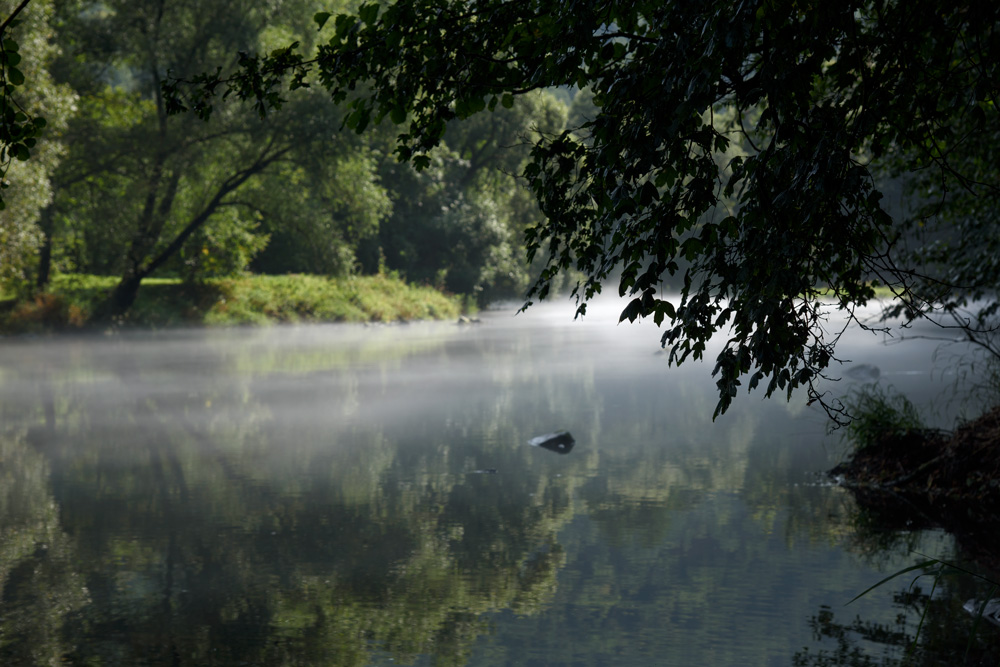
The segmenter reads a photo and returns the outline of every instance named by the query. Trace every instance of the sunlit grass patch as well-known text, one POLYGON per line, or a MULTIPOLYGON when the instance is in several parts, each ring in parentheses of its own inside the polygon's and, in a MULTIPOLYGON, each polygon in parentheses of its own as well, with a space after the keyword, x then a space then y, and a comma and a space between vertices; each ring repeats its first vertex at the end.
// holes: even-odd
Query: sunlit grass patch
POLYGON ((218 298, 205 315, 206 324, 247 324, 268 322, 330 322, 393 321, 457 317, 460 311, 459 301, 430 288, 410 285, 399 279, 382 275, 335 279, 308 275, 259 276, 211 281, 218 291, 218 298))
MULTIPOLYGON (((870 286, 873 290, 873 298, 883 301, 890 301, 896 298, 896 294, 891 287, 880 284, 871 284, 870 286)), ((835 291, 828 287, 820 287, 818 290, 819 296, 833 300, 836 296, 835 291)))
MULTIPOLYGON (((284 275, 214 279, 194 284, 168 278, 145 279, 136 303, 116 324, 132 326, 230 325, 262 325, 285 322, 388 322, 421 319, 457 318, 461 311, 461 298, 443 294, 431 288, 411 285, 392 275, 361 276, 338 278, 308 275, 284 275)), ((13 303, 2 317, 2 330, 15 332, 73 328, 99 324, 91 319, 119 281, 116 277, 70 274, 55 277, 47 292, 13 303)))

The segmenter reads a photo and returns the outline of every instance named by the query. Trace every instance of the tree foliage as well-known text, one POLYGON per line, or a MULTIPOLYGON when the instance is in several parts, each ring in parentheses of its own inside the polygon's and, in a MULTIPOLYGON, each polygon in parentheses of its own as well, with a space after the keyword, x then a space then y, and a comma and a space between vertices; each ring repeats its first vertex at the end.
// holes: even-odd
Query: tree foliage
POLYGON ((36 254, 43 235, 38 223, 41 213, 52 199, 51 176, 66 150, 59 138, 75 109, 75 95, 66 85, 57 85, 47 68, 58 53, 51 26, 52 4, 49 0, 37 0, 29 5, 8 0, 0 0, 0 19, 12 19, 0 33, 0 174, 0 280, 20 285, 26 277, 26 269, 36 254))
MULTIPOLYGON (((920 311, 932 303, 953 315, 956 323, 966 326, 965 334, 997 355, 996 343, 987 333, 994 326, 998 308, 997 289, 1000 284, 1000 216, 995 206, 1000 128, 982 124, 978 113, 968 117, 956 119, 948 131, 957 137, 947 159, 947 168, 934 168, 931 162, 918 162, 920 168, 911 172, 903 182, 908 204, 903 216, 900 252, 908 263, 923 268, 914 281, 914 297, 901 303, 895 310, 920 311)), ((891 156, 890 165, 903 163, 912 156, 913 151, 891 156)), ((992 111, 994 102, 990 101, 986 108, 992 111)))
MULTIPOLYGON (((241 272, 269 241, 263 215, 271 226, 325 213, 314 197, 295 197, 296 175, 316 163, 339 165, 359 142, 335 134, 339 111, 313 96, 300 95, 282 119, 256 119, 231 108, 222 108, 211 127, 192 117, 170 117, 158 83, 168 72, 193 73, 244 48, 260 49, 305 30, 307 4, 293 0, 264 4, 233 0, 209 2, 108 2, 96 7, 67 2, 62 8, 62 33, 68 53, 56 69, 80 92, 82 113, 70 129, 72 150, 58 177, 54 217, 61 235, 61 263, 71 269, 117 274, 121 281, 109 300, 106 315, 118 316, 129 310, 143 279, 161 271, 195 280, 241 272)), ((345 243, 332 234, 321 240, 334 254, 345 243)), ((323 174, 333 181, 338 177, 329 167, 323 174)))
MULTIPOLYGON (((63 136, 68 152, 57 170, 41 142, 11 175, 39 174, 42 186, 28 208, 15 206, 26 197, 10 197, 2 228, 20 233, 17 244, 5 233, 2 284, 34 274, 36 289, 45 290, 51 272, 117 275, 120 283, 98 316, 120 317, 131 307, 144 277, 171 276, 193 281, 245 272, 343 274, 392 270, 411 280, 486 299, 524 291, 528 266, 516 250, 526 226, 539 220, 538 208, 516 185, 516 174, 527 160, 532 137, 564 130, 566 108, 548 92, 523 97, 491 118, 450 126, 434 157, 440 168, 415 175, 391 159, 396 135, 389 118, 362 136, 338 131, 351 114, 329 103, 323 90, 301 90, 278 117, 253 118, 232 101, 216 104, 214 122, 208 125, 191 116, 169 116, 176 100, 161 93, 160 80, 168 75, 189 76, 220 61, 231 70, 255 51, 281 55, 290 40, 305 54, 336 31, 333 23, 318 33, 306 0, 278 0, 264 4, 234 0, 143 2, 69 0, 57 4, 51 23, 58 33, 40 35, 61 46, 58 52, 44 42, 22 40, 29 55, 14 76, 26 86, 5 88, 28 113, 42 112, 63 136), (68 112, 36 104, 51 87, 78 101, 78 111, 67 126, 68 112)), ((0 142, 8 156, 27 157, 18 140, 9 131, 0 142)), ((17 44, 5 41, 5 73, 18 64, 17 44)), ((27 16, 49 16, 50 2, 35 0, 27 16)), ((29 21, 17 30, 27 38, 37 33, 29 21)), ((29 116, 21 113, 4 126, 25 125, 29 116)))
MULTIPOLYGON (((33 118, 18 98, 18 88, 24 85, 26 78, 22 68, 22 57, 19 44, 13 36, 14 30, 24 21, 20 16, 31 0, 23 0, 15 6, 9 1, 0 6, 0 99, 0 177, 6 174, 12 160, 27 160, 46 121, 41 118, 33 118)), ((0 188, 7 188, 7 182, 0 180, 0 188)), ((0 195, 0 211, 6 205, 0 195)))
MULTIPOLYGON (((557 134, 566 127, 566 106, 546 91, 520 97, 509 109, 501 108, 491 115, 471 118, 464 122, 449 122, 442 142, 428 156, 427 167, 418 172, 389 158, 382 160, 378 171, 393 200, 393 211, 379 227, 378 235, 362 245, 359 254, 365 271, 375 271, 378 261, 414 280, 433 284, 449 291, 476 296, 483 303, 497 296, 522 295, 529 281, 520 248, 524 229, 541 221, 538 208, 517 182, 517 176, 529 157, 530 137, 557 134)), ((383 153, 391 153, 391 144, 383 153)))
POLYGON ((260 56, 244 56, 235 76, 204 75, 192 90, 168 81, 174 111, 188 108, 209 117, 218 91, 251 101, 262 115, 284 103, 287 89, 318 83, 348 109, 345 125, 359 131, 386 118, 402 126, 396 154, 421 169, 431 165, 430 151, 441 142, 450 121, 513 105, 515 97, 537 89, 571 85, 592 90, 596 116, 556 136, 537 137, 524 173, 546 217, 526 232, 528 255, 544 254, 547 262, 528 297, 544 297, 558 273, 574 266, 586 276, 577 286, 581 312, 611 273, 620 269, 619 291, 632 297, 621 318, 651 317, 666 325, 663 340, 673 363, 704 356, 709 338, 721 328, 730 332, 714 366, 721 398, 715 414, 726 410, 746 374, 751 389, 763 381, 767 394, 807 384, 813 399, 819 397, 812 382, 832 361, 835 341, 823 329, 828 298, 848 311, 873 299, 875 284, 886 283, 906 297, 914 267, 896 264, 894 229, 872 172, 890 153, 902 156, 901 169, 923 168, 961 183, 984 182, 953 154, 995 131, 1000 45, 999 10, 989 3, 870 0, 830 3, 766 0, 745 3, 661 1, 401 0, 391 5, 363 4, 354 15, 316 14, 319 27, 332 23, 336 32, 308 59, 292 46, 260 56), (749 144, 753 151, 719 167, 734 138, 749 144), (735 127, 719 127, 714 116, 725 109, 735 110, 735 127), (680 283, 679 300, 666 298, 663 280, 680 283))

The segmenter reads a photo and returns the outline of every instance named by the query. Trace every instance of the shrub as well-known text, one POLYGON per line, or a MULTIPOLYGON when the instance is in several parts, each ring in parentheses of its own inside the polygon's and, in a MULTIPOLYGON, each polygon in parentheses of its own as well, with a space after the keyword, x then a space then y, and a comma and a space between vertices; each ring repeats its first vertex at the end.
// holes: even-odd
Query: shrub
POLYGON ((67 325, 80 326, 82 321, 86 319, 78 306, 68 304, 64 296, 48 293, 40 293, 27 300, 21 302, 14 306, 7 318, 6 328, 16 331, 33 331, 51 328, 61 328, 67 325))
POLYGON ((856 451, 862 451, 875 446, 888 439, 903 435, 909 432, 924 430, 924 426, 913 403, 893 388, 884 388, 874 384, 867 384, 856 388, 847 394, 843 401, 851 420, 845 427, 844 437, 856 451))

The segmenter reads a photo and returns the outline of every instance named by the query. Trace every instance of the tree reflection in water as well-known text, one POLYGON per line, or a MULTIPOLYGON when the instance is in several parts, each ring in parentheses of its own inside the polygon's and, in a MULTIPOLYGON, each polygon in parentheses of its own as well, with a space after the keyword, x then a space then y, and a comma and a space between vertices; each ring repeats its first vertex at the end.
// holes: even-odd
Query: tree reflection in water
MULTIPOLYGON (((500 480, 493 476, 465 474, 464 459, 485 456, 501 469, 525 468, 512 460, 531 452, 504 447, 507 437, 494 438, 493 451, 458 446, 460 434, 421 431, 421 423, 408 422, 406 432, 378 422, 351 421, 337 429, 337 420, 289 422, 264 400, 253 381, 208 383, 189 392, 163 391, 157 377, 138 363, 116 367, 117 381, 97 388, 78 383, 42 384, 37 414, 5 410, 0 446, 0 501, 2 613, 0 620, 0 664, 310 664, 365 665, 379 652, 404 662, 428 653, 444 664, 463 664, 473 640, 488 629, 483 612, 505 608, 530 615, 548 600, 565 556, 554 535, 569 516, 567 481, 538 473, 500 480), (437 441, 450 455, 429 462, 427 446, 405 447, 406 441, 437 441), (326 440, 330 447, 301 446, 326 440)), ((357 373, 339 373, 317 404, 335 412, 368 403, 364 391, 383 391, 386 387, 360 388, 357 373)))
POLYGON ((941 581, 933 593, 920 585, 893 593, 893 602, 899 613, 894 623, 869 622, 858 616, 846 621, 841 619, 851 616, 849 607, 839 613, 825 606, 808 622, 820 647, 806 647, 795 655, 793 665, 804 667, 898 665, 955 667, 961 665, 996 665, 1000 660, 1000 631, 985 622, 975 627, 975 619, 963 610, 964 586, 956 582, 941 581))
POLYGON ((831 466, 808 419, 804 403, 745 402, 712 425, 715 386, 705 368, 666 370, 648 330, 629 343, 614 314, 607 329, 590 325, 509 328, 501 316, 476 329, 415 325, 402 329, 301 328, 267 332, 184 333, 98 338, 83 342, 7 342, 0 356, 0 664, 270 665, 429 662, 440 664, 655 664, 666 654, 677 664, 786 664, 810 636, 804 617, 861 589, 873 570, 841 547, 852 529, 841 517, 850 501, 841 490, 810 483, 809 473, 831 466), (565 457, 527 444, 533 437, 569 427, 576 443, 565 457))
MULTIPOLYGON (((954 556, 947 561, 962 564, 956 569, 936 560, 868 591, 865 596, 892 596, 896 617, 892 622, 864 620, 859 614, 850 619, 851 607, 845 607, 841 612, 824 605, 808 622, 819 647, 806 647, 795 655, 794 664, 798 666, 923 666, 1000 665, 1000 628, 968 612, 967 600, 984 600, 997 594, 997 553, 983 550, 983 544, 995 544, 998 537, 994 524, 980 523, 976 529, 966 520, 960 534, 952 536, 954 556), (899 581, 912 581, 909 587, 898 590, 899 581)), ((908 554, 920 562, 928 560, 919 555, 919 541, 925 532, 941 529, 929 514, 914 515, 912 505, 904 508, 870 493, 860 493, 854 516, 854 549, 870 559, 885 559, 894 552, 908 554)))

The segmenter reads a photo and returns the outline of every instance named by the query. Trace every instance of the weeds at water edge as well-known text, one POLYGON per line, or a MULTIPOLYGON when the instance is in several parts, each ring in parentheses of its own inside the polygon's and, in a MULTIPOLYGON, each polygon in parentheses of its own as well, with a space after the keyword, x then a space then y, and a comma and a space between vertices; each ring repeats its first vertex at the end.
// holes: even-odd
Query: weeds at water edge
POLYGON ((908 432, 924 430, 924 425, 913 403, 892 387, 884 388, 876 384, 866 384, 851 390, 842 400, 852 419, 844 428, 843 438, 852 445, 855 451, 862 451, 876 446, 888 437, 903 435, 908 432))

